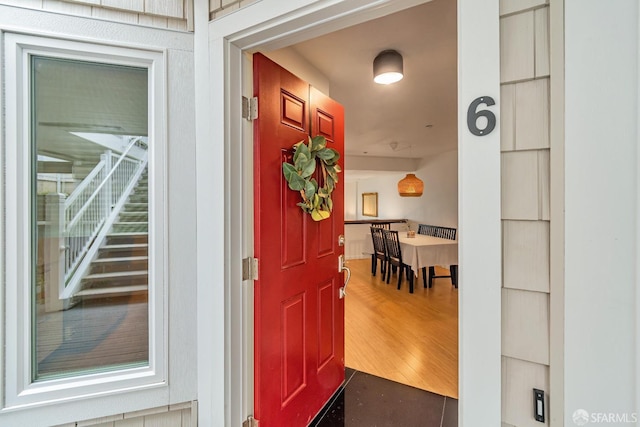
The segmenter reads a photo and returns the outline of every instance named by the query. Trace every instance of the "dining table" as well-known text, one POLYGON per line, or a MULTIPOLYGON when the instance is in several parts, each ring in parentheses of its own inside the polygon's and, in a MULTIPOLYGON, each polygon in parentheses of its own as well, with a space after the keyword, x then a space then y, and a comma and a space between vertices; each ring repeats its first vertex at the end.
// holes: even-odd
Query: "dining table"
MULTIPOLYGON (((403 261, 406 264, 410 266, 416 277, 418 276, 418 271, 424 267, 437 266, 449 266, 458 264, 458 244, 457 240, 445 239, 416 233, 413 237, 409 237, 405 231, 399 231, 398 234, 403 261)), ((370 232, 364 244, 364 252, 369 254, 373 253, 373 245, 370 232)))

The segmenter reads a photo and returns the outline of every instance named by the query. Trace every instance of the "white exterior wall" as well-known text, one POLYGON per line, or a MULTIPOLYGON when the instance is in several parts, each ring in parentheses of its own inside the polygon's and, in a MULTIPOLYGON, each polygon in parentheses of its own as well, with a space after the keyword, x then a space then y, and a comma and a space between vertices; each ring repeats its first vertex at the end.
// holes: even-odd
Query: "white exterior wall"
MULTIPOLYGON (((93 19, 99 17, 98 6, 90 8, 93 14, 74 13, 88 6, 45 0, 0 0, 0 27, 4 30, 17 28, 23 33, 46 34, 56 38, 93 40, 107 44, 166 49, 166 79, 164 83, 167 104, 162 107, 166 112, 167 165, 165 173, 169 176, 165 190, 167 200, 167 219, 168 263, 165 267, 168 299, 166 305, 169 314, 165 319, 170 346, 180 351, 171 350, 167 356, 169 361, 166 392, 155 393, 152 397, 164 393, 163 398, 152 401, 129 391, 67 402, 61 401, 53 405, 35 405, 29 408, 14 409, 0 413, 0 425, 39 425, 133 427, 191 427, 197 425, 197 397, 196 388, 198 377, 196 369, 196 315, 193 309, 196 302, 195 252, 196 230, 193 218, 184 212, 195 212, 195 192, 183 191, 196 186, 195 164, 194 79, 193 34, 145 27, 141 13, 136 26, 126 25, 122 22, 104 22, 112 19, 93 19)), ((5 100, 0 96, 3 112, 5 100)), ((129 5, 135 2, 118 2, 129 5)), ((2 214, 0 224, 5 224, 2 214)), ((171 18, 166 18, 164 22, 171 22, 171 18)))
MULTIPOLYGON (((580 408, 590 411, 632 413, 638 410, 637 328, 638 320, 638 219, 639 215, 638 150, 638 4, 633 0, 610 2, 565 0, 566 6, 566 205, 565 264, 566 300, 563 313, 565 317, 564 424, 573 425, 572 412, 580 408)), ((548 178, 549 145, 544 131, 549 83, 541 52, 546 30, 540 27, 546 9, 544 0, 521 2, 506 0, 500 2, 504 34, 509 33, 500 52, 504 61, 513 52, 512 65, 504 65, 513 75, 503 72, 501 114, 503 177, 503 249, 504 253, 503 328, 503 421, 518 427, 531 425, 531 387, 545 388, 549 373, 544 349, 548 347, 548 315, 548 286, 546 282, 549 218, 545 183, 548 178), (509 67, 527 67, 534 66, 533 75, 509 67), (526 247, 512 246, 520 240, 516 236, 525 236, 526 247), (509 48, 513 43, 526 45, 525 51, 509 48), (532 132, 525 132, 518 117, 525 118, 525 124, 532 132)), ((189 29, 190 0, 185 0, 182 17, 160 12, 148 13, 122 6, 125 2, 110 1, 0 0, 4 4, 175 29, 189 29)), ((130 425, 186 425, 184 419, 194 420, 194 409, 190 406, 166 407, 146 414, 123 414, 117 419, 97 419, 81 424, 130 425), (180 414, 182 424, 175 424, 176 413, 180 414)), ((209 0, 208 11, 212 19, 256 1, 209 0)), ((217 401, 224 398, 215 391, 212 398, 217 401)), ((222 400, 213 406, 222 409, 222 400)))
POLYGON ((209 0, 209 7, 210 19, 218 18, 224 15, 233 11, 249 5, 256 2, 258 0, 209 0))
POLYGON ((159 28, 193 31, 193 0, 0 0, 0 4, 12 5, 27 8, 59 13, 134 24, 159 28))
POLYGON ((197 427, 197 401, 181 404, 159 407, 135 412, 125 413, 104 417, 59 425, 55 427, 87 427, 91 426, 100 427, 197 427))
MULTIPOLYGON (((603 2, 592 0, 565 0, 565 258, 565 306, 564 425, 573 425, 573 412, 582 408, 592 416, 596 413, 633 414, 639 410, 638 399, 639 249, 639 235, 638 130, 639 114, 638 103, 639 17, 638 2, 634 0, 603 2)), ((622 420, 609 425, 623 425, 622 420)))

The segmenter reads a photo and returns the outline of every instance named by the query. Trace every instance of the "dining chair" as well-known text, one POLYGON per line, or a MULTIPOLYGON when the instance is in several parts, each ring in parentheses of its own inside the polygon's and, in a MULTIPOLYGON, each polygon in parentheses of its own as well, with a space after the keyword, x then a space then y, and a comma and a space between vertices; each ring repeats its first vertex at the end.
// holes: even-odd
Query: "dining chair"
MULTIPOLYGON (((456 240, 456 234, 457 230, 455 228, 436 226, 424 224, 419 224, 418 229, 418 234, 420 234, 452 240, 456 240)), ((450 275, 435 275, 435 266, 429 266, 428 275, 427 274, 426 267, 422 267, 423 284, 426 289, 427 286, 431 289, 433 279, 438 278, 451 278, 452 284, 455 288, 458 288, 458 284, 457 280, 458 274, 458 265, 449 265, 450 275)))
POLYGON ((435 226, 424 224, 419 224, 418 227, 418 234, 433 236, 435 237, 436 235, 436 231, 437 231, 435 226))
POLYGON ((396 230, 382 230, 384 237, 384 241, 388 258, 387 263, 386 283, 388 284, 390 281, 392 266, 398 269, 398 284, 397 289, 401 289, 403 274, 406 274, 409 285, 409 292, 413 294, 413 289, 414 283, 413 278, 414 274, 410 265, 408 265, 403 262, 402 255, 398 233, 396 230))
POLYGON ((371 267, 373 276, 376 276, 377 265, 377 261, 380 260, 380 270, 382 274, 383 280, 385 276, 387 264, 387 256, 384 242, 383 229, 379 227, 372 226, 370 227, 373 244, 374 253, 371 256, 371 260, 372 264, 371 267))
POLYGON ((392 224, 388 222, 384 222, 382 223, 375 223, 370 226, 374 227, 389 230, 390 230, 391 225, 392 224))

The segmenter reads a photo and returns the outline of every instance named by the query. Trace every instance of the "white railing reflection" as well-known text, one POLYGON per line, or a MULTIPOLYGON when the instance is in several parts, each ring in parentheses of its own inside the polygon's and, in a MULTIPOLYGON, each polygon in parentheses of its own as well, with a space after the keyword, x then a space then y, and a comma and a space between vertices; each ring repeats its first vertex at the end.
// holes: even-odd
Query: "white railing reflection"
POLYGON ((134 137, 121 155, 117 155, 109 151, 102 155, 99 163, 64 202, 64 210, 60 209, 57 226, 62 242, 59 278, 58 283, 59 295, 60 299, 67 299, 75 293, 84 275, 104 236, 147 165, 147 153, 140 159, 128 156, 134 147, 142 148, 146 151, 147 145, 141 137, 134 137))

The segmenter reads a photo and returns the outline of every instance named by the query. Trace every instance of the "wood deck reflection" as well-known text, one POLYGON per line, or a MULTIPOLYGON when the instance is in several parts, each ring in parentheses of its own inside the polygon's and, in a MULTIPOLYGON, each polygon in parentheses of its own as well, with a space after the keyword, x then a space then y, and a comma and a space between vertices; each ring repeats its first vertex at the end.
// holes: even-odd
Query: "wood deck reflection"
POLYGON ((144 365, 148 360, 148 309, 146 294, 86 300, 66 311, 49 313, 39 312, 36 333, 37 348, 38 378, 61 374, 106 369, 110 367, 144 365))

